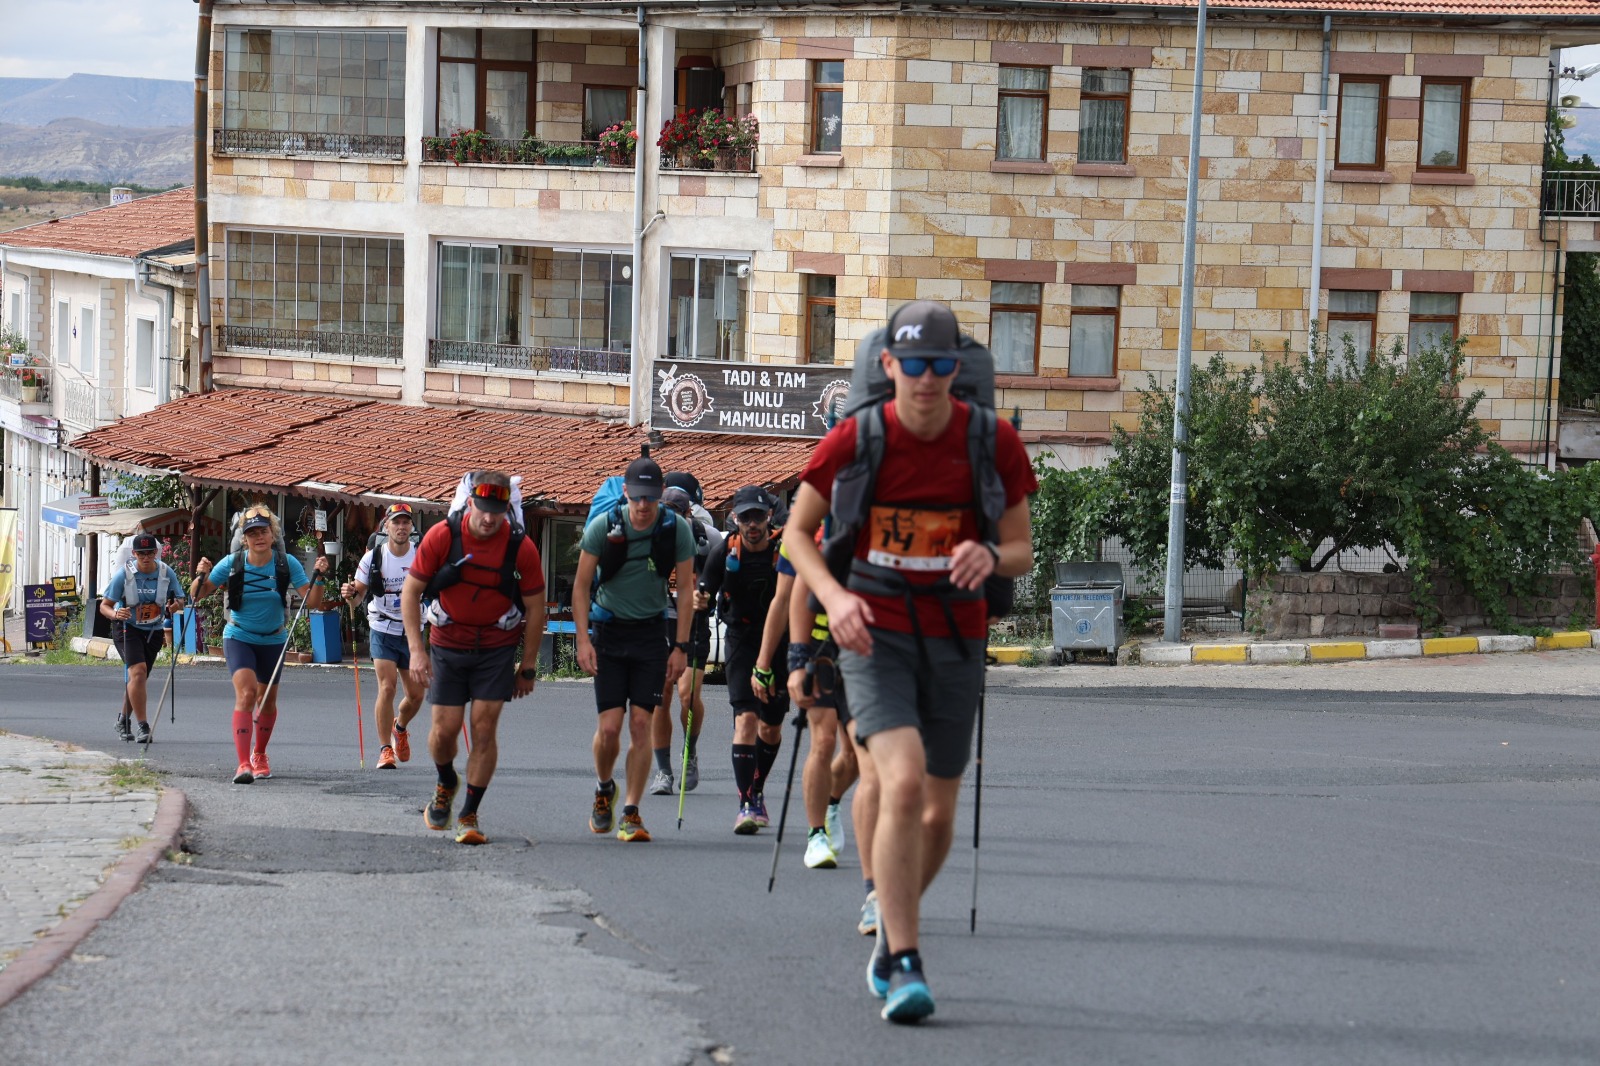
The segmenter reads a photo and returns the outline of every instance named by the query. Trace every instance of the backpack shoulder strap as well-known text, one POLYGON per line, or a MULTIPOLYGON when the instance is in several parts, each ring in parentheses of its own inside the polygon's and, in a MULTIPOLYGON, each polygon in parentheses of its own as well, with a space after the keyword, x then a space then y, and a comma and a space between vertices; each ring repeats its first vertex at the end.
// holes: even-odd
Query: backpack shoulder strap
POLYGON ((1005 488, 1000 479, 997 464, 998 416, 994 410, 978 403, 970 403, 967 439, 968 458, 973 480, 973 499, 981 539, 988 541, 996 539, 1000 520, 1005 510, 1005 488))
POLYGON ((608 513, 607 536, 596 567, 595 588, 614 578, 628 562, 628 539, 623 505, 617 503, 608 513))
POLYGON ((652 534, 652 559, 658 576, 665 579, 672 573, 676 565, 677 522, 679 517, 669 508, 661 507, 656 527, 652 534))
POLYGON ((226 601, 229 610, 236 611, 241 609, 244 588, 245 566, 245 551, 242 547, 233 553, 227 583, 227 594, 226 601))
POLYGON ((517 566, 517 560, 521 545, 526 536, 525 528, 519 525, 513 524, 510 529, 506 548, 502 563, 501 572, 500 593, 510 600, 513 607, 521 607, 522 597, 520 591, 520 573, 517 566))
POLYGON ((285 599, 292 582, 291 573, 288 563, 287 556, 281 549, 274 549, 274 556, 276 584, 279 597, 285 599))
POLYGON ((375 596, 375 588, 383 584, 382 562, 384 541, 380 541, 372 548, 368 561, 368 576, 366 592, 364 602, 370 602, 375 596))

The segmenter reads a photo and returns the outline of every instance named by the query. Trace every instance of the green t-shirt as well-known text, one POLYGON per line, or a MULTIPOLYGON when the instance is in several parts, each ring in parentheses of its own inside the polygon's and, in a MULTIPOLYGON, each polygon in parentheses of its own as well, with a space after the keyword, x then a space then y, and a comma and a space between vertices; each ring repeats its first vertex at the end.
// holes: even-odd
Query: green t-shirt
MULTIPOLYGON (((628 563, 614 576, 603 583, 594 597, 594 605, 608 611, 619 620, 636 621, 661 616, 668 606, 667 583, 669 575, 656 573, 650 557, 651 539, 655 529, 635 530, 625 514, 622 525, 628 539, 628 563)), ((610 520, 609 514, 601 514, 587 525, 580 542, 581 550, 597 556, 603 556, 610 520)), ((678 562, 691 558, 694 552, 694 543, 690 522, 675 516, 676 548, 675 558, 678 562)))

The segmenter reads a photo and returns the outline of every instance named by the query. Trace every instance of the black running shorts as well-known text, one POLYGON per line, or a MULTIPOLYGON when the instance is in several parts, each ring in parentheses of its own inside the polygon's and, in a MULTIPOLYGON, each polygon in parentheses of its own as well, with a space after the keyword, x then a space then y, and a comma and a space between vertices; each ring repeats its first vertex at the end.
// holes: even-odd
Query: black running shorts
POLYGON ((787 684, 787 643, 780 644, 775 653, 773 663, 775 692, 764 704, 756 697, 753 687, 753 672, 760 649, 762 631, 759 626, 728 625, 726 632, 726 676, 730 702, 735 714, 755 713, 762 723, 781 726, 789 707, 787 684))
POLYGON ((430 704, 442 707, 463 707, 475 700, 503 703, 514 695, 516 647, 472 649, 455 649, 432 646, 430 650, 433 678, 427 697, 430 704))
POLYGON ((593 624, 597 671, 594 687, 597 711, 601 712, 630 706, 648 712, 661 705, 670 643, 661 619, 654 618, 637 622, 611 621, 593 624))
POLYGON ((165 635, 163 629, 146 630, 130 624, 119 622, 114 624, 113 631, 114 643, 124 663, 130 667, 141 663, 148 669, 153 667, 165 642, 165 635))

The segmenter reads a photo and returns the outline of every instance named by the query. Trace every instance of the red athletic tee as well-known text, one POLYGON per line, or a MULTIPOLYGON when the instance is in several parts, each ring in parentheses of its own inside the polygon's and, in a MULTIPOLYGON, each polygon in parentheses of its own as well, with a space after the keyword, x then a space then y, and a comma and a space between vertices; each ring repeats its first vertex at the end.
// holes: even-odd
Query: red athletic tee
MULTIPOLYGON (((920 441, 901 425, 892 400, 885 407, 885 452, 876 483, 871 516, 859 539, 856 557, 896 569, 912 584, 932 584, 947 575, 950 557, 959 543, 979 537, 966 438, 971 409, 964 403, 953 400, 954 412, 944 432, 932 441, 920 441)), ((830 500, 837 472, 855 459, 856 419, 843 420, 820 442, 800 478, 830 500)), ((996 463, 1010 508, 1038 490, 1037 482, 1018 434, 1007 420, 998 420, 996 463)), ((875 627, 900 633, 913 633, 904 598, 862 594, 875 615, 875 627)), ((985 603, 980 600, 950 602, 961 637, 982 638, 986 632, 985 603)), ((932 595, 914 597, 924 636, 951 636, 940 601, 932 595)))
MULTIPOLYGON (((471 534, 468 516, 462 516, 462 552, 473 557, 459 568, 463 580, 439 592, 440 605, 452 621, 448 626, 432 626, 430 640, 433 645, 455 649, 514 647, 521 640, 522 626, 506 631, 494 626, 511 605, 499 590, 501 569, 510 534, 510 523, 503 523, 494 536, 482 541, 471 534)), ((440 522, 431 527, 423 537, 408 575, 428 582, 448 560, 452 542, 448 522, 440 522)), ((541 556, 531 537, 524 536, 516 556, 522 594, 531 595, 545 588, 541 556)))

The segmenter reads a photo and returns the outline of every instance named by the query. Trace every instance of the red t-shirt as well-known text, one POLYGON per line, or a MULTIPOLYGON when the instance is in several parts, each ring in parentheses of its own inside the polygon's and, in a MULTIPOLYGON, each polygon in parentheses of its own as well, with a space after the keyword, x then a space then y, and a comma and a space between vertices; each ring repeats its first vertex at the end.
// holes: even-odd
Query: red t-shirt
MULTIPOLYGON (((885 452, 875 486, 873 512, 859 539, 856 557, 897 570, 912 584, 931 584, 947 576, 950 556, 961 542, 979 538, 966 438, 971 409, 964 403, 953 400, 954 412, 943 434, 928 442, 914 437, 898 420, 894 401, 885 405, 885 452)), ((837 472, 856 458, 856 419, 843 420, 820 442, 800 478, 830 500, 837 472)), ((1037 482, 1020 437, 1008 421, 999 419, 995 460, 1010 508, 1038 490, 1037 482)), ((913 632, 904 598, 862 594, 875 615, 875 627, 908 634, 913 632)), ((980 638, 986 634, 985 602, 981 599, 950 602, 961 637, 980 638)), ((914 598, 924 636, 951 636, 941 602, 932 595, 914 598)))
MULTIPOLYGON (((499 591, 501 569, 510 534, 510 522, 502 523, 497 533, 485 541, 472 536, 469 516, 462 516, 462 552, 473 557, 459 567, 462 581, 439 592, 440 605, 452 621, 449 626, 434 626, 431 630, 430 642, 441 647, 459 649, 514 647, 521 639, 522 627, 504 631, 494 625, 512 605, 499 591)), ((439 522, 428 530, 420 542, 409 575, 427 583, 450 558, 451 537, 448 522, 439 522)), ((545 588, 541 556, 531 537, 523 536, 516 559, 521 593, 531 596, 545 588)))

